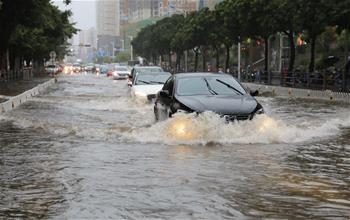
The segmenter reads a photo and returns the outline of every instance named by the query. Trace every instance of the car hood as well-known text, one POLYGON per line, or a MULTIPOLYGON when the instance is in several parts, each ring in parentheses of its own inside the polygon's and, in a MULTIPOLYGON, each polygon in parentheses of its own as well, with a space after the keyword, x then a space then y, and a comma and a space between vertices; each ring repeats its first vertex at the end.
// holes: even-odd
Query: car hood
POLYGON ((257 106, 257 102, 254 98, 249 95, 230 96, 218 95, 206 95, 204 96, 176 96, 176 99, 181 103, 194 111, 199 112, 210 111, 215 112, 219 114, 249 114, 253 112, 257 106))
POLYGON ((146 95, 156 94, 163 88, 163 84, 158 84, 160 85, 136 85, 132 86, 132 90, 135 92, 142 93, 146 95))

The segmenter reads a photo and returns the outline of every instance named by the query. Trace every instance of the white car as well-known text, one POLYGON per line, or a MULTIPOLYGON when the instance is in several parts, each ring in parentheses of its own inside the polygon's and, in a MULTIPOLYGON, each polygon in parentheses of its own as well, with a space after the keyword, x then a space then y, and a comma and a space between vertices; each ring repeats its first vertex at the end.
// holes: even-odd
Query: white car
POLYGON ((145 73, 137 75, 135 79, 131 88, 131 97, 139 99, 147 100, 151 101, 155 99, 156 98, 156 94, 160 91, 165 83, 171 75, 171 73, 167 72, 162 72, 156 73, 152 72, 154 73, 145 73))
POLYGON ((113 72, 112 71, 113 79, 119 80, 117 79, 127 79, 130 73, 129 69, 127 67, 121 66, 115 66, 113 72))
POLYGON ((157 73, 164 72, 164 71, 161 67, 155 66, 135 66, 131 71, 130 75, 129 76, 128 82, 128 86, 132 86, 134 82, 135 77, 139 74, 144 73, 157 73))
POLYGON ((45 69, 48 74, 55 75, 58 71, 58 67, 55 65, 47 65, 45 69))

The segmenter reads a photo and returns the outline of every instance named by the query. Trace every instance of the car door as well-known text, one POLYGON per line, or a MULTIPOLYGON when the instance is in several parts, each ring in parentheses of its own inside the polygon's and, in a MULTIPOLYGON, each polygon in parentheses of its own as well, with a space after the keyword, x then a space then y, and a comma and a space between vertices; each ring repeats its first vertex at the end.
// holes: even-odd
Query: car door
POLYGON ((163 87, 162 89, 158 94, 158 96, 155 103, 155 113, 157 118, 161 120, 163 120, 167 118, 171 115, 170 108, 171 105, 173 101, 174 80, 175 81, 174 77, 170 77, 166 82, 163 87), (168 94, 167 95, 163 92, 168 90, 168 94))

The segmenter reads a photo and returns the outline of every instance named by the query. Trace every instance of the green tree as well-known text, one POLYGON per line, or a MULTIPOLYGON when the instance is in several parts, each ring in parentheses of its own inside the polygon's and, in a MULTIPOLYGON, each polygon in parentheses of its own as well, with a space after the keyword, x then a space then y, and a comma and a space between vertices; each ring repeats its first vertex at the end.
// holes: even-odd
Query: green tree
MULTIPOLYGON (((0 57, 9 51, 11 59, 10 58, 12 68, 14 65, 14 61, 20 59, 25 59, 29 61, 33 60, 41 60, 43 58, 48 56, 49 51, 54 50, 58 53, 59 57, 63 57, 66 52, 66 40, 71 37, 77 31, 69 21, 71 15, 71 11, 61 11, 55 6, 53 6, 50 0, 29 0, 25 1, 13 0, 3 0, 3 6, 0 12, 0 22, 2 33, 0 36, 2 43, 0 46, 0 57)), ((66 5, 71 1, 65 1, 66 5)))
POLYGON ((290 54, 288 70, 293 72, 295 61, 296 55, 295 34, 302 32, 300 25, 298 23, 298 14, 299 6, 296 1, 288 0, 271 0, 270 3, 270 7, 275 8, 274 12, 271 16, 277 21, 276 26, 277 24, 277 30, 287 35, 288 37, 290 48, 290 54))
POLYGON ((326 27, 331 24, 332 20, 334 17, 334 5, 333 1, 324 0, 314 1, 316 0, 311 1, 295 0, 297 2, 299 10, 297 11, 297 15, 298 21, 301 27, 305 32, 307 37, 307 41, 311 44, 311 48, 309 68, 309 72, 313 72, 315 68, 315 59, 316 43, 318 36, 324 32, 326 27))

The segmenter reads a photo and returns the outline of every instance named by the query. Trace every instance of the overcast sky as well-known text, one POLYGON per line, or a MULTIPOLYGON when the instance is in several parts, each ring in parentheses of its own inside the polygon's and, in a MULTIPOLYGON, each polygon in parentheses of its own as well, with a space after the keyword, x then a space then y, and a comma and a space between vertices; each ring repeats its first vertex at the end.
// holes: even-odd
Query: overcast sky
POLYGON ((79 29, 84 30, 88 29, 92 27, 96 27, 96 9, 95 4, 96 0, 72 0, 72 3, 66 7, 62 0, 53 0, 54 4, 58 6, 61 10, 70 9, 73 13, 73 20, 77 23, 76 27, 79 29))

